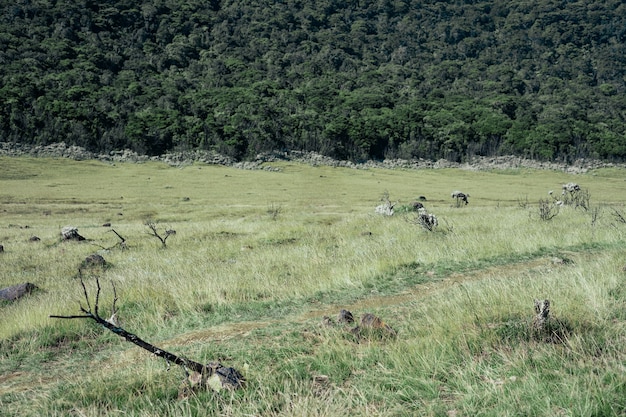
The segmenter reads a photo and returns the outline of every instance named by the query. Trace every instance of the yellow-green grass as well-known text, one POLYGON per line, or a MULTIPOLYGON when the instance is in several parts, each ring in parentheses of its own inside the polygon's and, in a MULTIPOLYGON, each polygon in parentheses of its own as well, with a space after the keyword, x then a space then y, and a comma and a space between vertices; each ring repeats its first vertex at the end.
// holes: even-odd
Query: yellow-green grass
POLYGON ((42 289, 26 299, 0 305, 0 409, 8 415, 572 415, 616 415, 626 412, 624 370, 626 357, 624 324, 626 226, 613 213, 624 213, 624 170, 599 170, 576 176, 560 172, 525 170, 482 172, 455 170, 363 170, 278 163, 280 173, 198 165, 175 168, 158 163, 112 164, 49 159, 0 158, 0 242, 6 249, 1 255, 0 287, 31 281, 42 289), (203 362, 217 358, 244 371, 249 385, 240 393, 203 393, 186 401, 176 399, 182 372, 170 370, 148 353, 85 321, 52 320, 49 314, 76 314, 83 295, 77 275, 82 259, 98 250, 108 262, 107 268, 82 270, 88 290, 93 294, 96 275, 102 283, 101 309, 108 313, 112 299, 111 282, 115 283, 123 326, 159 346, 203 362), (335 314, 343 307, 357 315, 373 311, 399 331, 397 339, 356 341, 346 329, 320 326, 322 316, 335 314), (550 298, 554 315, 570 329, 567 343, 547 344, 528 337, 527 325, 533 314, 533 298, 550 298), (591 194, 590 210, 563 207, 552 221, 540 220, 537 202, 573 180, 591 194), (440 219, 434 233, 416 226, 413 213, 401 213, 389 218, 373 214, 384 193, 399 207, 426 195, 425 207, 440 219), (160 230, 176 229, 164 248, 143 223, 151 218, 160 230), (61 242, 60 231, 64 225, 75 225, 88 242, 61 242), (456 188, 470 194, 470 205, 458 209, 449 194, 456 188), (111 227, 127 239, 128 250, 120 250, 111 227), (42 241, 29 242, 33 234, 42 241))

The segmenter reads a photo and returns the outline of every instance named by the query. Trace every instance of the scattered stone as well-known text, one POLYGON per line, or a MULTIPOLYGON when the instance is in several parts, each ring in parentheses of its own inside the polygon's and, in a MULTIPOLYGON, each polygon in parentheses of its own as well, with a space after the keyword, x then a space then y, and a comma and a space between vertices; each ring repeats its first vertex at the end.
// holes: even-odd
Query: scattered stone
POLYGON ((347 310, 343 309, 339 312, 337 319, 338 323, 350 324, 354 323, 354 318, 351 312, 347 310))
POLYGON ((111 223, 109 222, 102 224, 102 227, 111 227, 111 223))
POLYGON ((31 283, 24 283, 0 289, 0 300, 9 301, 14 301, 20 298, 29 294, 38 288, 38 287, 31 283))
POLYGON ((555 265, 563 265, 572 264, 573 262, 572 260, 564 257, 555 257, 550 261, 555 265))
POLYGON ((4 252, 4 246, 2 245, 0 245, 0 253, 4 252))
POLYGON ((378 331, 382 333, 382 335, 392 336, 396 336, 397 332, 393 329, 380 318, 370 313, 367 313, 362 316, 361 321, 359 326, 355 327, 352 331, 353 334, 358 335, 362 335, 370 331, 378 331))
MULTIPOLYGON (((361 318, 360 324, 349 331, 359 339, 366 338, 380 338, 393 337, 397 336, 397 332, 378 317, 370 313, 366 313, 361 318)), ((324 316, 322 320, 322 325, 327 326, 333 326, 337 324, 343 324, 341 325, 351 324, 355 322, 353 314, 349 311, 345 309, 341 309, 337 316, 337 323, 330 316, 324 316)))
POLYGON ((187 398, 193 395, 200 389, 210 389, 214 391, 219 391, 223 389, 232 390, 242 388, 245 383, 245 379, 239 371, 231 367, 226 367, 218 362, 209 362, 206 366, 206 372, 192 372, 184 382, 179 390, 179 399, 187 398))
POLYGON ((66 226, 61 229, 61 234, 64 240, 71 240, 82 241, 86 239, 78 233, 78 229, 76 227, 70 226, 66 226))
POLYGON ((29 238, 29 241, 33 242, 37 242, 41 240, 38 236, 37 236, 34 235, 29 238))
POLYGON ((333 320, 328 316, 323 316, 322 321, 322 325, 327 326, 332 326, 335 324, 333 320))
POLYGON ((92 254, 88 256, 87 256, 83 262, 82 265, 85 267, 93 267, 104 266, 106 265, 106 261, 101 255, 97 254, 92 254))

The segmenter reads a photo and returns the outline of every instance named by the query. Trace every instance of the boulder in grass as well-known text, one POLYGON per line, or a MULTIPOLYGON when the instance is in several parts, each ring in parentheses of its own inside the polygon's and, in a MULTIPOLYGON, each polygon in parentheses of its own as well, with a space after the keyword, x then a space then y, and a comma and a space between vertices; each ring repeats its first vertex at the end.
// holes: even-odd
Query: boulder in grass
POLYGON ((355 336, 363 338, 379 337, 377 338, 393 337, 397 336, 397 332, 382 320, 378 317, 370 313, 367 313, 362 316, 360 325, 352 329, 351 331, 355 336))
POLYGON ((338 323, 350 324, 354 323, 354 318, 351 312, 345 309, 341 309, 338 315, 338 323))
POLYGON ((88 256, 87 256, 83 262, 83 266, 86 267, 102 267, 106 265, 106 261, 101 255, 97 254, 92 254, 88 256))
POLYGON ((14 301, 24 296, 29 294, 37 288, 34 284, 30 283, 23 283, 16 285, 0 289, 0 301, 14 301))
POLYGON ((70 226, 66 226, 61 229, 61 234, 64 240, 71 240, 82 241, 86 239, 78 233, 78 229, 76 227, 70 226))

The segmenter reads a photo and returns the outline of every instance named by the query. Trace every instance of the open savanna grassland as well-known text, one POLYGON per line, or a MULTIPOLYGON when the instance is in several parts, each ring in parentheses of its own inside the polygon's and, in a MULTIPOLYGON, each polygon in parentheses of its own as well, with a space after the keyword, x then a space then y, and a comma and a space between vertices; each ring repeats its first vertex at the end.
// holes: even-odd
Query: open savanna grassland
POLYGON ((0 158, 0 288, 24 282, 34 283, 40 290, 15 302, 0 304, 0 416, 449 416, 626 416, 626 209, 626 170, 603 169, 576 176, 554 171, 516 170, 481 172, 458 170, 364 170, 277 163, 280 172, 243 170, 195 164, 177 168, 158 163, 133 164, 53 159, 0 158), (248 381, 241 391, 201 391, 190 397, 178 398, 184 372, 87 320, 52 319, 48 316, 80 314, 79 305, 86 306, 78 272, 84 258, 98 252, 108 261, 106 267, 82 268, 82 277, 92 298, 98 277, 101 284, 100 312, 108 317, 116 288, 120 325, 158 347, 203 363, 216 360, 240 370, 248 381), (562 183, 575 182, 590 194, 588 209, 563 206, 551 221, 540 220, 538 200, 560 195, 562 183), (381 318, 397 332, 395 337, 374 332, 356 336, 349 325, 323 325, 323 316, 334 318, 343 307, 358 317, 370 312, 381 318), (550 340, 532 331, 533 299, 551 300, 550 340), (416 225, 415 214, 401 209, 422 195, 426 209, 440 220, 432 233, 416 225), (400 209, 392 218, 373 213, 384 194, 400 209), (60 230, 64 225, 76 226, 86 242, 61 241, 60 230), (457 189, 470 194, 470 205, 457 208, 449 194, 457 189), (174 228, 164 247, 149 231, 145 221, 153 221, 161 235, 174 228), (112 228, 127 240, 127 249, 121 250, 112 228))

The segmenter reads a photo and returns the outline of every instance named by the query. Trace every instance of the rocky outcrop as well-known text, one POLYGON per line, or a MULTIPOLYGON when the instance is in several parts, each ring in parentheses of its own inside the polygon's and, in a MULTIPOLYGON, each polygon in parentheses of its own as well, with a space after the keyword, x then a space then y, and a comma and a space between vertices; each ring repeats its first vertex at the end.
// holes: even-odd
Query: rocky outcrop
POLYGON ((24 283, 5 288, 0 289, 0 301, 14 301, 27 295, 37 289, 37 286, 31 283, 24 283))
POLYGON ((592 169, 607 167, 626 167, 624 163, 619 164, 587 159, 580 159, 571 163, 553 162, 543 162, 515 156, 473 157, 467 162, 461 163, 453 162, 442 159, 436 161, 421 159, 406 160, 402 159, 388 159, 380 161, 369 160, 357 163, 351 161, 337 160, 314 152, 292 151, 275 151, 258 154, 252 161, 237 161, 213 151, 199 150, 169 152, 159 156, 146 156, 127 149, 114 151, 104 154, 90 152, 81 147, 60 142, 48 145, 32 145, 16 143, 0 142, 0 155, 11 156, 23 156, 65 158, 76 160, 98 160, 111 163, 120 162, 140 163, 150 161, 158 161, 174 166, 181 166, 197 163, 228 166, 248 170, 258 170, 277 171, 270 164, 277 161, 294 161, 316 166, 327 166, 360 169, 376 168, 391 169, 431 169, 454 168, 469 170, 485 170, 526 168, 555 170, 571 173, 584 173, 592 169))

